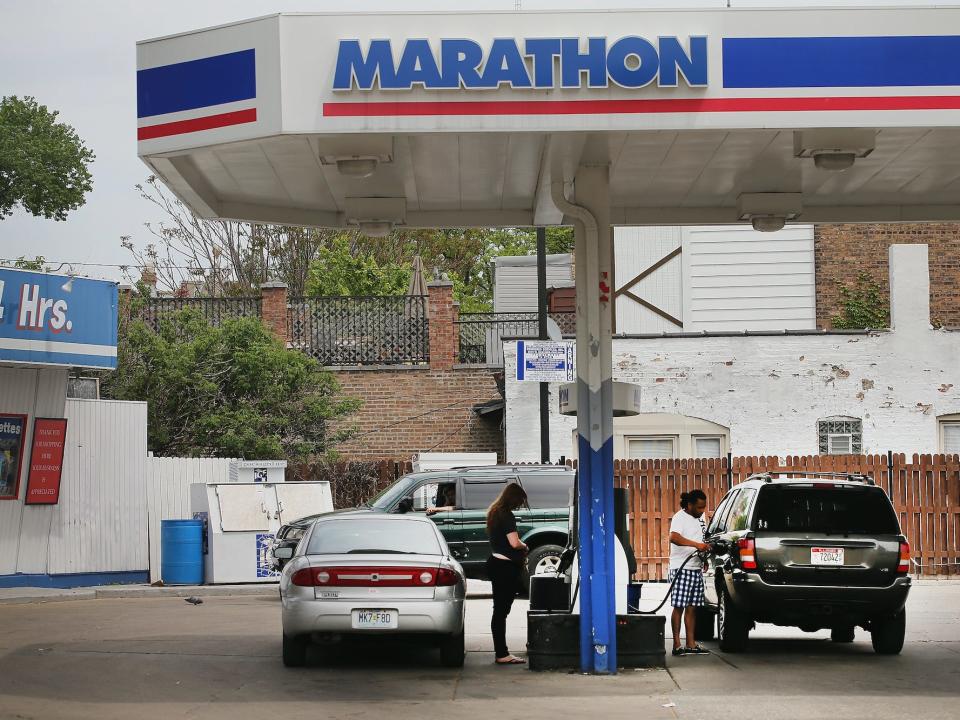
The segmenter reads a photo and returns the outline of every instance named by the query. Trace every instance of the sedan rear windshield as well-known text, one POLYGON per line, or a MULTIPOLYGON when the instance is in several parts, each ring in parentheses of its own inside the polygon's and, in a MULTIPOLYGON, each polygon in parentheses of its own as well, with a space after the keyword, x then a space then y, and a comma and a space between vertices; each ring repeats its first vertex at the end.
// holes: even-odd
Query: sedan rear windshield
POLYGON ((412 554, 439 555, 444 554, 432 524, 413 520, 392 520, 370 519, 347 519, 322 521, 317 524, 310 539, 308 554, 412 554))
POLYGON ((899 534, 899 524, 891 504, 882 489, 876 487, 834 486, 825 487, 809 486, 769 485, 761 489, 757 502, 754 529, 762 531, 792 533, 834 534, 893 535, 899 534))

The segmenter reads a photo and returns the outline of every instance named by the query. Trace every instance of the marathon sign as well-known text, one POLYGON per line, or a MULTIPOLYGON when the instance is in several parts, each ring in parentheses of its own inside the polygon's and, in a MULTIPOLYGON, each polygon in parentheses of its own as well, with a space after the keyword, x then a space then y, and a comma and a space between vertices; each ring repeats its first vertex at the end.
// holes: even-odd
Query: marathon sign
POLYGON ((409 39, 397 50, 389 39, 371 40, 366 47, 357 39, 340 40, 337 54, 333 87, 334 91, 367 90, 403 91, 422 88, 428 90, 494 90, 504 87, 515 89, 600 89, 615 86, 630 89, 643 88, 655 82, 658 87, 706 87, 708 80, 707 38, 703 36, 678 37, 666 36, 651 40, 637 36, 626 36, 613 41, 603 37, 576 38, 564 37, 544 37, 523 39, 495 39, 488 49, 472 39, 454 38, 432 42, 426 39, 409 39))

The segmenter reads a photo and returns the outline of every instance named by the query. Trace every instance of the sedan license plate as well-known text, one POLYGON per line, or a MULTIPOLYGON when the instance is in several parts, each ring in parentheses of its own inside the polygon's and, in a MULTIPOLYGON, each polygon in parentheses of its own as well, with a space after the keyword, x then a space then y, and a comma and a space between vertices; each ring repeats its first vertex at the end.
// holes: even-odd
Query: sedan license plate
POLYGON ((844 548, 814 547, 811 550, 811 564, 815 566, 844 566, 844 548))
POLYGON ((352 614, 352 625, 353 629, 363 630, 394 629, 398 628, 398 612, 395 610, 371 609, 363 609, 361 610, 354 610, 352 614))

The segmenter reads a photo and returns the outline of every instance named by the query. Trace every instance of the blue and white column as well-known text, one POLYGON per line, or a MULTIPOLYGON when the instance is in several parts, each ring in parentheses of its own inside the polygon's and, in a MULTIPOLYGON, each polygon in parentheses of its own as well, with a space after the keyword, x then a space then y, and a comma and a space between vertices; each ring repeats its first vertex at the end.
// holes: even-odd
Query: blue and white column
POLYGON ((613 256, 609 194, 609 168, 605 165, 578 167, 575 183, 575 204, 591 214, 596 223, 579 221, 575 225, 575 250, 577 309, 577 387, 579 466, 579 548, 581 669, 585 672, 605 674, 617 672, 615 584, 615 532, 613 494, 612 310, 614 299, 613 256))

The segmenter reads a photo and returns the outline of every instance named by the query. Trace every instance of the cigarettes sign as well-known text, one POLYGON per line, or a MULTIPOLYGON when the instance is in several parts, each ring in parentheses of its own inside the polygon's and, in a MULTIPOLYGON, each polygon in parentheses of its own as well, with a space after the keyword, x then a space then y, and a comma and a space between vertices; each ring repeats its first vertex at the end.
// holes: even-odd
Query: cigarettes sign
POLYGON ((28 482, 25 500, 25 504, 46 504, 53 505, 58 504, 64 454, 67 420, 63 418, 37 418, 35 421, 28 482))

